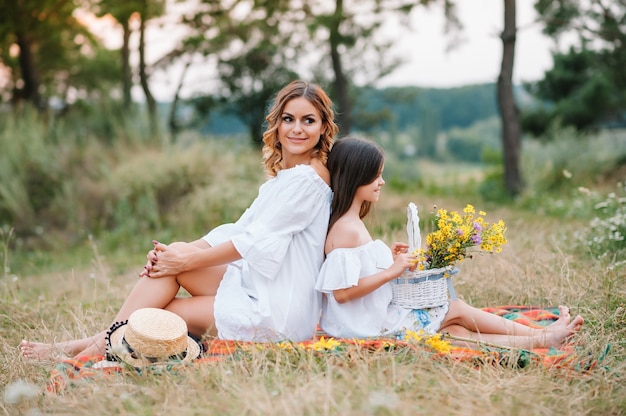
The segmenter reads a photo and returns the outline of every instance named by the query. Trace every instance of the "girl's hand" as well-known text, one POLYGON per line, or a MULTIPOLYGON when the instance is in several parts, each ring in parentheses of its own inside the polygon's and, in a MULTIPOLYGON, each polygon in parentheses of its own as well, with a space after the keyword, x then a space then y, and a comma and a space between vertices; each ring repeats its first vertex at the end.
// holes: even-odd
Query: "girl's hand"
POLYGON ((405 252, 399 254, 395 257, 394 262, 388 269, 391 273, 391 277, 389 280, 399 277, 406 269, 413 270, 417 267, 417 256, 411 253, 405 252))
POLYGON ((403 253, 407 253, 409 248, 408 244, 400 242, 394 242, 391 246, 392 255, 394 259, 400 254, 403 253))

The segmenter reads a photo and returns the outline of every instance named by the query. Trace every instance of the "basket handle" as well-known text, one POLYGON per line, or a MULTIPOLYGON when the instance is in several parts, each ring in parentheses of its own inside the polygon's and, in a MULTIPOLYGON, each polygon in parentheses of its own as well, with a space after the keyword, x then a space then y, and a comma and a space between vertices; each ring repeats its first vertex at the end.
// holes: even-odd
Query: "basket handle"
POLYGON ((421 248, 421 239, 419 221, 418 211, 416 205, 412 202, 410 202, 407 207, 407 232, 408 236, 409 252, 412 252, 416 249, 421 248))

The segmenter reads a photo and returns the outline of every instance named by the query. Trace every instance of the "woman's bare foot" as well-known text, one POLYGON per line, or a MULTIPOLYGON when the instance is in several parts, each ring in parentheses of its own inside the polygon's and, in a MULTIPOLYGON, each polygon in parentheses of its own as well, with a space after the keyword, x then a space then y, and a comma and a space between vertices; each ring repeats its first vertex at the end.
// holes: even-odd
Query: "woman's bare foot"
POLYGON ((56 343, 50 343, 34 342, 23 340, 20 344, 20 353, 25 359, 33 361, 54 360, 60 360, 74 356, 84 351, 91 350, 97 351, 104 350, 104 343, 106 332, 102 332, 92 337, 78 339, 56 343))
POLYGON ((20 352, 23 357, 28 360, 35 361, 54 360, 67 357, 67 354, 57 345, 48 343, 32 342, 23 339, 20 345, 20 352))

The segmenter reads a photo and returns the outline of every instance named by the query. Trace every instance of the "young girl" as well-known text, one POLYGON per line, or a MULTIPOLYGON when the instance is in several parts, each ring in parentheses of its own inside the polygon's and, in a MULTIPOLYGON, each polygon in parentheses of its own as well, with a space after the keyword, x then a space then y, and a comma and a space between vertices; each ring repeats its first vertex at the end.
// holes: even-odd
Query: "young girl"
POLYGON ((421 310, 410 310, 392 304, 392 291, 389 282, 402 274, 405 269, 415 269, 416 257, 408 252, 408 244, 395 243, 389 248, 381 241, 372 239, 362 220, 367 214, 372 203, 378 201, 381 189, 385 182, 382 177, 384 158, 382 150, 374 143, 363 139, 343 138, 335 144, 329 156, 328 165, 331 175, 331 185, 334 195, 331 208, 331 217, 325 247, 326 258, 315 287, 324 294, 320 326, 329 336, 338 337, 359 338, 394 335, 405 329, 416 330, 422 329, 428 332, 444 332, 478 341, 488 342, 504 346, 523 348, 559 347, 582 327, 583 319, 579 316, 571 320, 568 308, 561 306, 559 320, 544 329, 531 328, 470 306, 459 300, 450 301, 442 306, 421 310))
MULTIPOLYGON (((148 261, 140 278, 113 321, 124 322, 135 310, 148 307, 166 309, 179 315, 186 321, 189 331, 197 337, 205 335, 245 341, 304 340, 314 335, 321 308, 321 294, 313 289, 324 257, 323 249, 330 213, 332 194, 329 185, 330 176, 326 166, 327 156, 338 128, 335 123, 331 100, 318 85, 302 81, 293 81, 279 92, 266 118, 268 127, 263 136, 265 169, 270 178, 261 186, 257 197, 236 223, 217 227, 202 238, 190 243, 179 242, 168 245, 155 242, 155 249, 147 254, 148 261), (176 297, 181 285, 192 297, 176 297)), ((41 360, 56 352, 66 355, 104 354, 106 330, 92 337, 52 344, 21 341, 22 356, 41 360)))

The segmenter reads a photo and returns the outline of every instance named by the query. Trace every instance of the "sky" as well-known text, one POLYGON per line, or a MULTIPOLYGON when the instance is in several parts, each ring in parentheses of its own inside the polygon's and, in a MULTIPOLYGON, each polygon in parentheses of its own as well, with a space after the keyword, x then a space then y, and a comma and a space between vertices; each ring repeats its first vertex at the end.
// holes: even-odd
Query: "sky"
MULTIPOLYGON (((502 46, 499 36, 503 27, 503 0, 459 0, 457 4, 459 17, 463 25, 456 48, 447 51, 451 37, 444 33, 445 20, 441 7, 435 6, 428 8, 418 7, 411 13, 411 28, 406 28, 392 21, 385 29, 386 35, 396 40, 392 51, 407 61, 378 83, 379 87, 413 85, 423 87, 447 88, 480 83, 496 82, 500 69, 502 46)), ((513 77, 515 83, 539 80, 552 65, 551 51, 555 46, 553 41, 541 33, 541 25, 532 23, 537 18, 533 6, 534 0, 517 0, 517 20, 518 32, 513 77)), ((147 35, 147 61, 154 61, 164 53, 183 33, 161 28, 152 27, 147 35)), ((171 100, 182 69, 176 67, 165 73, 156 71, 151 79, 155 97, 160 100, 171 100)), ((114 22, 102 20, 90 23, 98 32, 115 34, 107 36, 109 46, 119 48, 121 40, 119 30, 113 28, 114 22)), ((205 67, 188 72, 187 84, 192 86, 183 90, 183 95, 188 95, 191 90, 207 83, 207 71, 205 67)), ((142 99, 141 89, 137 87, 133 94, 142 99)))
MULTIPOLYGON (((456 48, 446 52, 446 45, 450 42, 444 33, 444 21, 443 12, 438 8, 416 10, 412 18, 413 31, 408 34, 397 34, 402 40, 398 46, 402 55, 410 60, 407 64, 399 68, 380 84, 385 85, 414 85, 430 87, 450 87, 489 82, 496 82, 500 69, 502 49, 502 43, 499 36, 503 28, 503 0, 466 0, 457 2, 458 12, 464 28, 459 35, 461 42, 456 48)), ((554 46, 553 41, 541 33, 541 26, 533 23, 537 16, 533 6, 534 0, 517 0, 517 21, 518 33, 516 41, 515 58, 513 75, 515 83, 542 79, 544 72, 552 67, 551 51, 554 46)))

